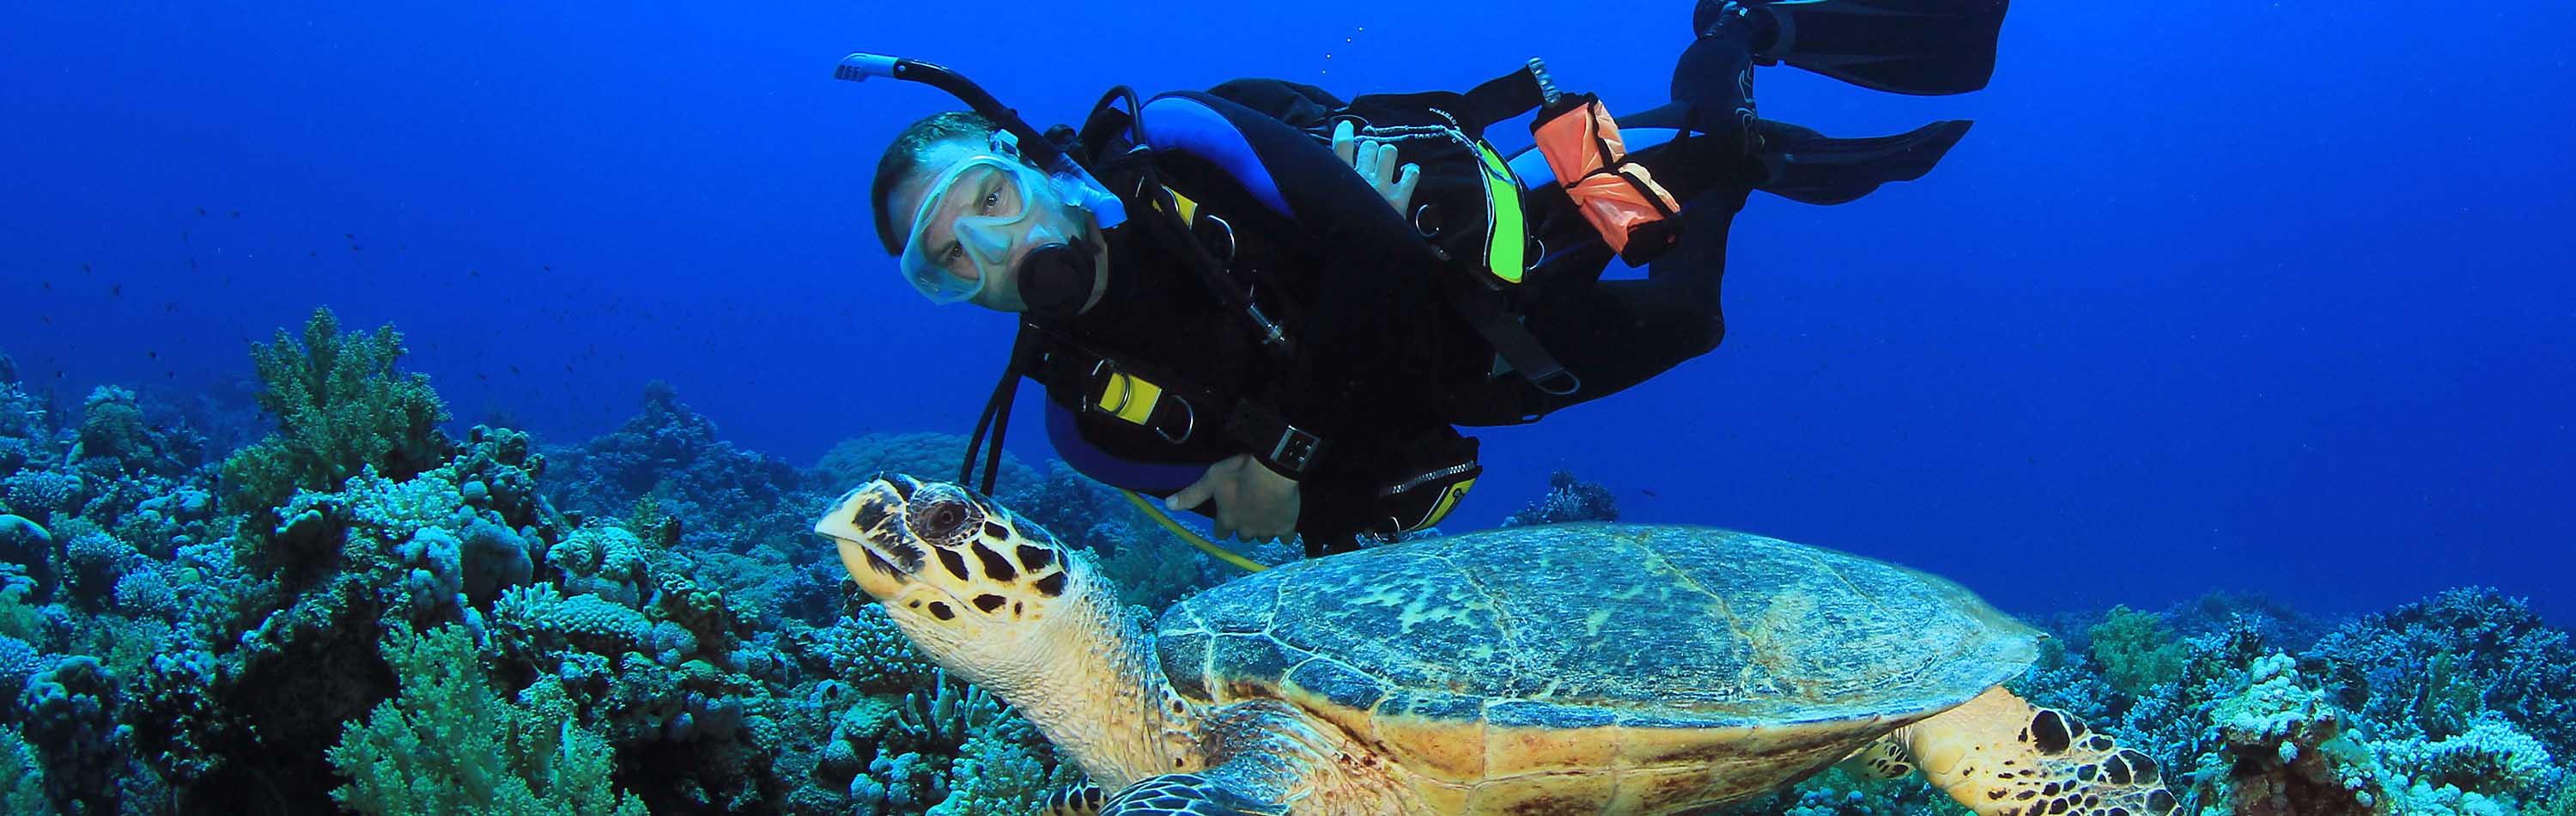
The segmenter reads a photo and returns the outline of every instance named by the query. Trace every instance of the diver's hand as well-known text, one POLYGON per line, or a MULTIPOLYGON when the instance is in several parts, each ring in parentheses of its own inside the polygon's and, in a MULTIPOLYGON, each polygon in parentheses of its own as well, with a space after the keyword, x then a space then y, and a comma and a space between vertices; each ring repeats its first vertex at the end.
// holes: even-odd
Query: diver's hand
POLYGON ((1213 464, 1200 480, 1172 494, 1165 502, 1171 510, 1187 510, 1214 498, 1217 506, 1212 536, 1219 540, 1238 535, 1244 540, 1259 542, 1280 539, 1293 533, 1301 505, 1297 482, 1273 471, 1244 453, 1213 464))
POLYGON ((1392 143, 1375 139, 1362 140, 1356 137, 1355 128, 1351 120, 1345 119, 1335 126, 1331 147, 1339 157, 1369 183, 1400 213, 1406 212, 1418 182, 1420 167, 1412 163, 1397 165, 1397 149, 1392 143))

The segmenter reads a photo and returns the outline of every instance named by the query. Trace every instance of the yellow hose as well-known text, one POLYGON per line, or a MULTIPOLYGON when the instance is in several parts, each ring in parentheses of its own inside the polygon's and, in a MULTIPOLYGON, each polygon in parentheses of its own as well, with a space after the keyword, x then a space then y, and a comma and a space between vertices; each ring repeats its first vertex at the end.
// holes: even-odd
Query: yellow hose
POLYGON ((1157 503, 1146 500, 1134 491, 1121 489, 1120 493, 1164 528, 1217 559, 1251 572, 1265 571, 1269 567, 1226 549, 1191 530, 1170 517, 1157 503))

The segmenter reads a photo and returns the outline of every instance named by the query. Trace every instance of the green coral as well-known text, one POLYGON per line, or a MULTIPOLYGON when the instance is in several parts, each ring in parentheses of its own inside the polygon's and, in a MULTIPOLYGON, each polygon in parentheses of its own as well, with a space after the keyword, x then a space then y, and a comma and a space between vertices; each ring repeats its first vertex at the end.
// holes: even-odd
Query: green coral
POLYGON ((327 759, 349 782, 332 793, 342 806, 369 814, 484 814, 589 813, 645 814, 642 802, 611 784, 614 758, 604 739, 574 724, 561 687, 543 678, 515 703, 504 700, 489 686, 469 631, 450 624, 420 636, 397 628, 383 645, 383 655, 401 680, 400 695, 377 706, 366 720, 346 723, 340 742, 327 751, 327 759))
POLYGON ((30 642, 38 642, 42 624, 41 607, 27 599, 35 587, 34 581, 25 580, 22 574, 10 573, 0 576, 0 635, 30 642), (5 580, 5 578, 15 578, 20 580, 5 580))
POLYGON ((85 401, 83 418, 79 428, 79 447, 75 450, 74 459, 116 459, 128 471, 148 464, 155 453, 155 446, 133 390, 109 385, 96 387, 85 401))
POLYGON ((16 727, 0 729, 0 779, 15 781, 0 783, 0 813, 47 813, 50 805, 43 792, 44 766, 16 727))
POLYGON ((2179 679, 2185 671, 2187 649, 2176 634, 2165 626, 2161 614, 2131 610, 2124 605, 2112 607, 2101 623, 2090 627, 2091 655, 2116 690, 2136 697, 2153 686, 2179 679))
POLYGON ((229 510, 254 513, 283 504, 296 490, 331 491, 369 467, 397 482, 444 463, 453 444, 437 428, 449 415, 423 375, 396 372, 396 363, 406 351, 401 335, 388 323, 371 333, 341 333, 335 316, 324 307, 310 317, 300 343, 280 330, 274 345, 253 344, 252 355, 263 388, 257 400, 278 421, 278 432, 230 456, 221 467, 229 510))

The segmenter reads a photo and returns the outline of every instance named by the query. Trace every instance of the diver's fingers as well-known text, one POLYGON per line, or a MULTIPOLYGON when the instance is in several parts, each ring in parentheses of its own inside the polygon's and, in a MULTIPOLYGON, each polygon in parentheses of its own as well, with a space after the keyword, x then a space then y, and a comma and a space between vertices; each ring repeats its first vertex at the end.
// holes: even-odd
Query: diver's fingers
POLYGON ((1382 156, 1373 143, 1362 143, 1357 145, 1353 166, 1358 175, 1363 179, 1382 190, 1383 186, 1378 184, 1378 167, 1382 156))
POLYGON ((1198 481, 1175 492, 1166 499, 1166 508, 1175 511, 1186 511, 1192 509, 1205 502, 1212 496, 1215 480, 1212 475, 1203 477, 1198 481))
POLYGON ((1374 167, 1373 182, 1382 192, 1390 189, 1398 172, 1397 149, 1392 143, 1380 142, 1377 146, 1378 157, 1374 167))
POLYGON ((1408 206, 1418 184, 1420 173, 1419 165, 1408 163, 1403 165, 1400 174, 1394 183, 1393 190, 1388 193, 1388 198, 1399 212, 1404 211, 1408 206))
POLYGON ((1355 166, 1355 154, 1356 148, 1355 129, 1351 120, 1344 119, 1335 126, 1332 139, 1332 148, 1336 155, 1347 165, 1355 166))

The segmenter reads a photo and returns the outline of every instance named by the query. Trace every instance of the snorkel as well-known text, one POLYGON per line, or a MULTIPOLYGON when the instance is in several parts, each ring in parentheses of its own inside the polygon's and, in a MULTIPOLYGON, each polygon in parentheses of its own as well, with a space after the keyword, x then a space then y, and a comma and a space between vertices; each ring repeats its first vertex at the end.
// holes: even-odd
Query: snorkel
MULTIPOLYGON (((1002 128, 996 139, 1043 171, 1050 189, 1068 204, 1088 212, 1100 230, 1117 226, 1126 220, 1125 206, 1062 146, 1040 132, 978 85, 949 69, 925 61, 856 52, 843 58, 835 69, 834 78, 858 83, 874 76, 922 83, 948 93, 1002 128)), ((1015 265, 1018 294, 1031 314, 1063 317, 1078 311, 1087 300, 1099 275, 1096 244, 1081 235, 1049 235, 1034 238, 1041 243, 1029 249, 1015 265)))

